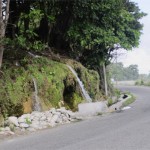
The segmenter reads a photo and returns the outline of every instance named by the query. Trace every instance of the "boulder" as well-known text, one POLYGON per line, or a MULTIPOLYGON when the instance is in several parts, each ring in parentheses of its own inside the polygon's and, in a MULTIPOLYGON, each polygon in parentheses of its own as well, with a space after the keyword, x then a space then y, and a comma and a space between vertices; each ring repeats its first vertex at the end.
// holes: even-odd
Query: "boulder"
POLYGON ((18 127, 19 125, 17 117, 13 116, 9 117, 8 120, 9 124, 13 124, 18 127))
POLYGON ((50 111, 52 114, 56 112, 56 109, 55 108, 51 108, 50 111))
POLYGON ((41 116, 40 121, 44 121, 48 119, 47 118, 46 116, 41 116))
POLYGON ((56 122, 58 120, 59 116, 58 115, 54 115, 53 117, 52 115, 51 122, 56 122))
POLYGON ((25 122, 25 118, 23 118, 22 116, 18 118, 18 123, 24 123, 25 122))
POLYGON ((30 127, 35 129, 39 129, 40 123, 39 121, 32 121, 32 124, 31 122, 30 127))
POLYGON ((5 126, 4 131, 11 131, 10 128, 11 127, 6 127, 5 126))
POLYGON ((79 114, 82 115, 88 116, 97 115, 98 113, 102 113, 106 112, 108 108, 105 102, 97 102, 93 103, 83 103, 78 105, 79 114))
POLYGON ((22 128, 29 128, 29 125, 25 123, 21 123, 19 126, 22 128))
POLYGON ((35 132, 37 130, 34 128, 30 127, 26 129, 30 132, 35 132))

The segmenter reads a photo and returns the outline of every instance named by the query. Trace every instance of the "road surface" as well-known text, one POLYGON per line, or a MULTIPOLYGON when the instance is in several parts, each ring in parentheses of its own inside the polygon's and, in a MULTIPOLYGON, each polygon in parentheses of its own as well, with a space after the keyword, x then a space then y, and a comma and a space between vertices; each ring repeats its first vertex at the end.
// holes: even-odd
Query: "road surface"
POLYGON ((91 119, 75 123, 61 126, 55 128, 37 132, 38 133, 33 133, 29 135, 11 139, 10 140, 6 140, 0 143, 0 150, 150 150, 150 88, 146 87, 135 87, 127 86, 120 89, 122 89, 130 91, 136 95, 137 99, 134 103, 130 105, 131 109, 126 110, 119 113, 115 113, 107 115, 102 116, 98 116, 91 119))

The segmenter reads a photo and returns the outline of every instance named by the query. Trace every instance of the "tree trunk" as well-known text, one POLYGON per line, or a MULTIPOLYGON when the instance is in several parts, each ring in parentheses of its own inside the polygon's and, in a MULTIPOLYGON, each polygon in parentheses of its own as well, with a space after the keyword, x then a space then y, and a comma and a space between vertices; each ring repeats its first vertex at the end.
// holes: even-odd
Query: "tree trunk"
POLYGON ((104 96, 108 96, 108 86, 106 72, 106 68, 104 63, 102 66, 101 64, 98 68, 97 66, 97 69, 96 69, 99 75, 100 79, 100 83, 99 87, 100 89, 103 93, 104 94, 106 95, 104 96))
POLYGON ((0 44, 0 69, 2 65, 3 56, 4 48, 4 46, 0 44))
POLYGON ((6 27, 8 22, 9 14, 9 8, 10 0, 7 0, 6 7, 5 5, 6 8, 4 17, 2 12, 3 10, 2 11, 3 4, 2 0, 0 0, 0 69, 1 69, 3 57, 4 47, 3 43, 3 39, 5 36, 6 27))
POLYGON ((4 35, 4 31, 5 29, 4 25, 2 11, 2 0, 0 0, 0 68, 1 68, 3 56, 4 46, 3 47, 2 42, 4 35))
POLYGON ((104 80, 104 84, 105 92, 105 96, 108 96, 108 87, 107 83, 106 70, 105 64, 103 62, 103 68, 104 80))

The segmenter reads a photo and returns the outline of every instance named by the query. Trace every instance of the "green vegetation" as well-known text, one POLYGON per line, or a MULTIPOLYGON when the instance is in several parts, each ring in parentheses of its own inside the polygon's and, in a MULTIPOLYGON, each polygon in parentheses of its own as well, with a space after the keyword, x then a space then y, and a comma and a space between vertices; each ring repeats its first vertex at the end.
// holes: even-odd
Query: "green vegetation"
POLYGON ((0 127, 3 127, 4 125, 4 118, 2 114, 0 114, 0 127))
MULTIPOLYGON (((32 111, 32 104, 34 88, 33 78, 36 80, 38 88, 38 95, 40 99, 43 110, 49 109, 51 107, 59 107, 60 103, 73 110, 77 110, 77 104, 84 101, 81 94, 80 89, 75 78, 71 72, 66 66, 64 62, 69 64, 73 67, 84 84, 86 89, 94 101, 101 100, 102 94, 107 84, 105 79, 106 75, 103 69, 109 64, 115 50, 119 50, 120 47, 129 50, 138 46, 141 33, 143 26, 139 20, 147 14, 141 12, 136 3, 124 0, 101 0, 97 1, 79 0, 42 0, 38 1, 20 0, 5 0, 0 2, 0 84, 0 112, 5 117, 12 115, 18 116, 25 112, 27 113, 32 111), (35 58, 37 54, 39 57, 35 58)), ((136 66, 131 66, 130 70, 135 71, 136 66)), ((112 89, 109 85, 110 94, 112 89)))
POLYGON ((140 74, 138 79, 135 83, 135 85, 142 86, 140 85, 146 86, 150 86, 150 73, 148 74, 140 74))
POLYGON ((26 121, 25 122, 29 125, 32 123, 30 119, 29 118, 25 118, 26 121))
MULTIPOLYGON (((5 0, 3 6, 4 4, 4 9, 10 10, 9 19, 6 17, 9 20, 2 20, 6 16, 2 17, 1 26, 7 26, 7 29, 0 28, 0 32, 5 34, 0 38, 2 47, 0 52, 0 67, 3 56, 3 50, 4 52, 4 60, 11 60, 9 59, 17 60, 22 56, 18 55, 23 53, 27 54, 28 51, 42 55, 48 55, 52 53, 57 53, 64 56, 75 59, 82 63, 82 64, 88 68, 93 69, 98 72, 100 79, 101 84, 100 85, 101 90, 104 89, 104 78, 102 66, 110 64, 110 60, 113 56, 113 52, 119 48, 123 48, 130 51, 133 47, 137 47, 139 43, 139 40, 143 26, 140 22, 140 19, 146 15, 145 13, 141 12, 139 8, 136 3, 130 1, 120 0, 98 0, 100 1, 75 0, 69 1, 71 0, 59 1, 55 0, 31 1, 14 0, 9 3, 5 0)), ((4 13, 0 14, 8 15, 4 13)))
POLYGON ((114 63, 109 66, 110 73, 112 78, 116 80, 117 81, 122 81, 133 80, 137 80, 139 78, 139 74, 138 67, 137 65, 131 65, 128 67, 124 67, 122 63, 121 62, 119 63, 114 63))
MULTIPOLYGON (((46 110, 52 107, 60 107, 59 104, 62 101, 64 101, 64 105, 69 108, 73 110, 77 110, 78 103, 80 103, 84 100, 82 97, 80 89, 75 77, 65 64, 54 61, 44 57, 32 59, 30 58, 26 58, 20 61, 20 63, 23 67, 10 66, 10 64, 3 64, 3 74, 1 77, 0 83, 2 88, 0 90, 1 95, 0 100, 1 112, 5 115, 15 115, 20 116, 24 111, 23 104, 33 97, 33 92, 35 91, 33 82, 33 78, 35 78, 37 83, 38 88, 38 95, 40 99, 43 110, 46 110)), ((77 67, 80 72, 82 72, 82 76, 87 78, 84 78, 84 82, 91 86, 87 89, 91 96, 93 93, 93 101, 96 97, 96 95, 100 95, 100 92, 98 88, 99 80, 98 74, 94 71, 90 71, 85 68, 78 62, 72 61, 73 65, 74 63, 76 68, 77 67), (95 89, 96 85, 97 83, 97 89, 95 89)), ((31 105, 26 107, 32 107, 31 105)))
POLYGON ((113 103, 113 101, 110 97, 108 100, 108 104, 107 105, 108 107, 112 105, 113 103))
POLYGON ((136 99, 136 98, 133 94, 129 93, 127 94, 130 96, 132 96, 126 100, 123 104, 122 107, 128 106, 129 105, 135 101, 136 99))
POLYGON ((95 71, 86 69, 84 66, 78 63, 77 62, 70 59, 65 59, 64 61, 71 66, 72 66, 77 73, 79 78, 80 78, 83 83, 86 90, 90 92, 89 93, 90 97, 94 100, 92 101, 96 100, 100 100, 101 96, 102 97, 99 87, 100 81, 98 73, 95 71))

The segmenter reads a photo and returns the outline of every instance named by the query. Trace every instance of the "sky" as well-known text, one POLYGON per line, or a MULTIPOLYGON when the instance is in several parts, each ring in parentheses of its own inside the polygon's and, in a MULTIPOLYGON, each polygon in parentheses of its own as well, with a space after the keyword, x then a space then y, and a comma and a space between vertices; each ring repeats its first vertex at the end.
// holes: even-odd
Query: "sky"
POLYGON ((147 16, 142 18, 140 22, 144 25, 144 26, 140 40, 140 44, 138 48, 135 48, 131 51, 127 51, 129 52, 123 51, 121 55, 122 56, 118 56, 118 62, 123 62, 124 66, 126 67, 132 64, 137 64, 139 69, 139 73, 142 74, 149 74, 150 72, 150 0, 130 0, 132 1, 138 4, 138 5, 141 10, 142 11, 148 14, 147 16))

